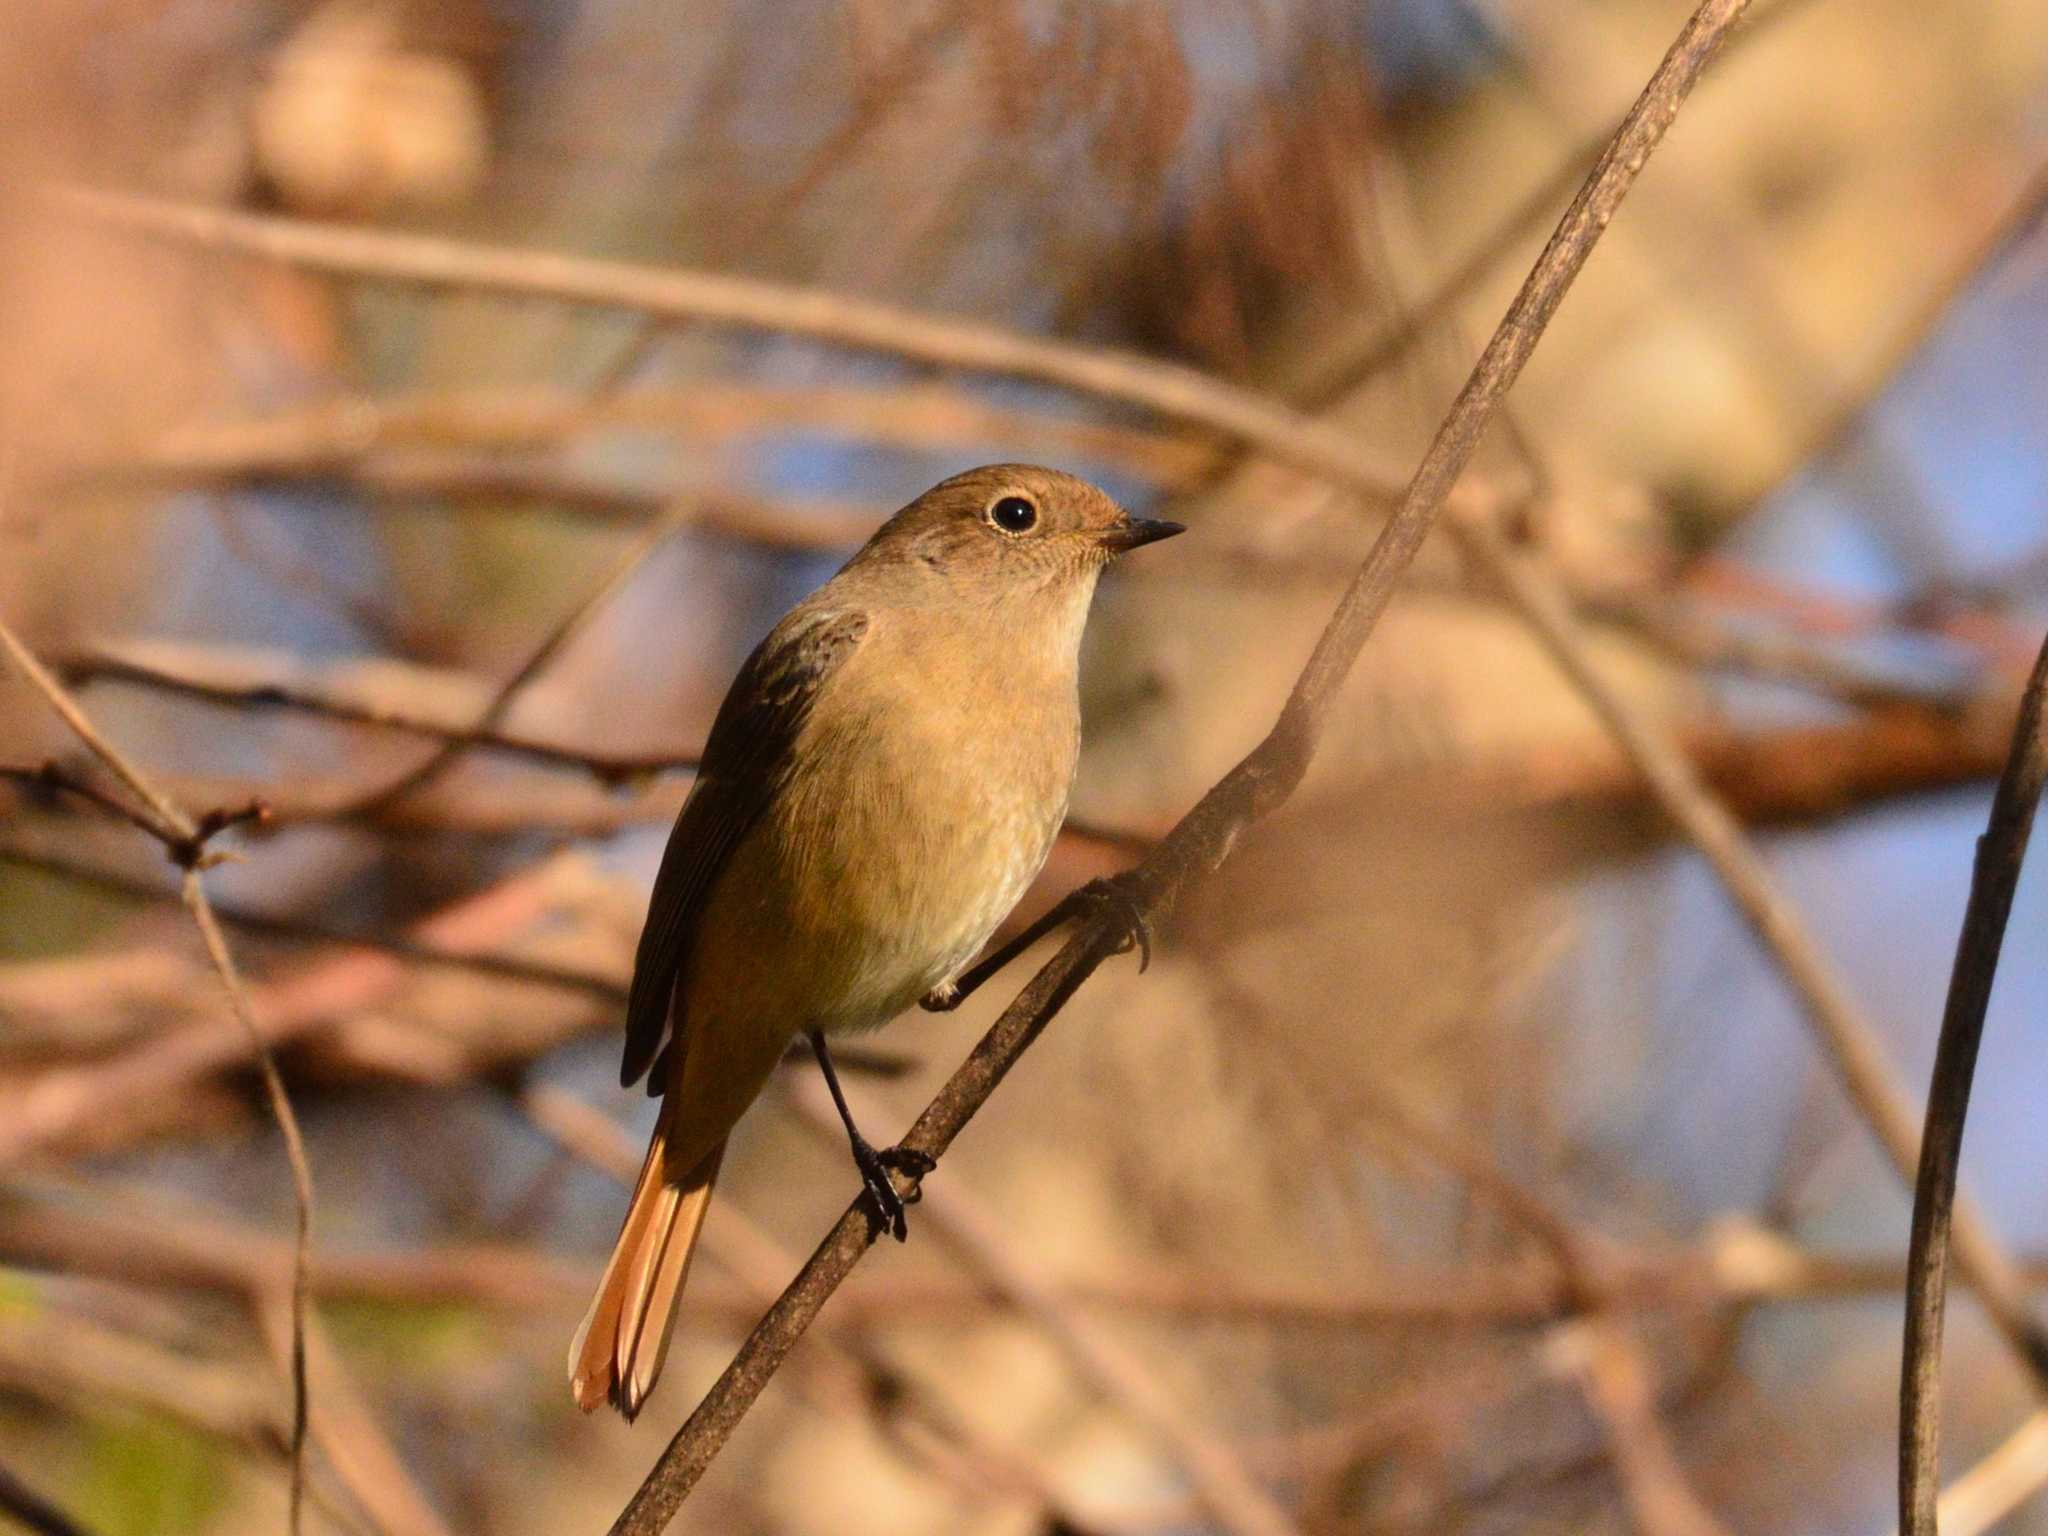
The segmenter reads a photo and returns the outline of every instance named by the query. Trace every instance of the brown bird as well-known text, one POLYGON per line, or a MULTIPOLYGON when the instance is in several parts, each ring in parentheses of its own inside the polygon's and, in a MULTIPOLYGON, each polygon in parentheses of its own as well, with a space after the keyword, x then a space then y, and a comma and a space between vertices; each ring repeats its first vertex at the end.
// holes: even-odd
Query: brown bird
POLYGON ((930 1170, 914 1153, 874 1150, 859 1134, 839 1092, 824 1036, 877 1028, 919 1000, 943 1007, 961 973, 1041 869, 1066 812, 1079 749, 1078 665, 1081 636, 1100 571, 1118 554, 1182 531, 1178 524, 1130 517, 1095 486, 1047 468, 996 464, 947 479, 892 516, 834 578, 788 613, 745 662, 716 716, 698 778, 666 845, 639 946, 628 1004, 622 1083, 645 1074, 664 1104, 616 1246, 569 1356, 572 1392, 586 1411, 607 1400, 631 1420, 653 1389, 728 1136, 798 1033, 807 1034, 845 1121, 856 1161, 882 1224, 902 1239, 905 1216, 887 1169, 930 1170))

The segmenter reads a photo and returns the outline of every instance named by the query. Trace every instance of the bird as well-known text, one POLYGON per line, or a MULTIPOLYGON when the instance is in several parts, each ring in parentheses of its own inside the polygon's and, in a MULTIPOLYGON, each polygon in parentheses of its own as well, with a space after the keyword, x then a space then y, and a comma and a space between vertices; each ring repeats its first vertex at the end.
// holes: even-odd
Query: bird
POLYGON ((1178 523, 1132 516, 1095 485, 1048 467, 998 463, 949 477, 893 514, 829 581, 793 607, 743 663, 713 722, 694 784, 671 832, 654 883, 627 999, 621 1086, 646 1078, 662 1107, 613 1252, 568 1355, 572 1395, 586 1413, 607 1401, 631 1422, 654 1388, 729 1134, 798 1036, 807 1038, 830 1087, 877 1221, 901 1241, 907 1225, 889 1170, 929 1173, 930 1158, 900 1147, 877 1151, 860 1135, 835 1077, 826 1037, 875 1030, 915 1004, 948 1007, 962 973, 1040 872, 1065 817, 1080 752, 1080 644, 1100 573, 1121 554, 1185 531, 1178 523))

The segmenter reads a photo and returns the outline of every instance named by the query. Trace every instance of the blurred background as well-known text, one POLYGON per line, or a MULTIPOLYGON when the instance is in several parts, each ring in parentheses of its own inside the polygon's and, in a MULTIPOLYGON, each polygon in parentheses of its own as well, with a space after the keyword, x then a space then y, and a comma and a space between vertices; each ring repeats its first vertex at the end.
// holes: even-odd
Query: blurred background
MULTIPOLYGON (((488 291, 486 257, 541 253, 739 274, 1180 361, 1341 424, 1402 480, 1571 192, 1685 17, 1681 0, 804 0, 41 0, 0 37, 1 614, 74 688, 93 719, 193 812, 269 804, 208 879, 305 1128, 315 1189, 308 1530, 407 1536, 599 1530, 856 1187, 812 1068, 792 1062, 734 1141, 662 1388, 637 1426, 573 1411, 562 1359, 619 1219, 653 1106, 615 1087, 622 991, 655 863, 716 701, 752 643, 890 510, 949 472, 999 458, 1054 462, 1193 532, 1110 577, 1089 635, 1076 821, 1025 909, 1130 862, 1262 734, 1386 510, 1139 410, 781 335, 488 291), (461 241, 433 287, 383 281, 348 240, 363 230, 461 241), (319 260, 271 261, 191 209, 281 220, 319 260)), ((908 1246, 871 1253, 687 1504, 677 1529, 721 1533, 1888 1532, 1906 1192, 1813 1040, 1806 1006, 1517 616, 1435 541, 1371 642, 1309 782, 1163 930, 1150 972, 1113 960, 1067 1008, 932 1178, 908 1246)), ((2048 605, 2048 11, 2035 0, 1758 0, 1572 291, 1468 477, 1580 605, 1602 676, 1663 726, 1742 821, 1844 981, 1918 1116, 1972 852, 2048 605)), ((158 845, 75 796, 0 785, 0 1476, 97 1536, 284 1528, 293 1183, 249 1053, 158 845)), ((2048 886, 2023 881, 1980 1075, 1963 1175, 2030 1277, 2048 1282, 2048 886)), ((1965 1491, 1945 1530, 2048 1531, 2048 1419, 2006 1345, 1960 1293, 1950 1320, 1946 1452, 1965 1491)), ((893 1140, 1027 974, 1019 969, 954 1016, 918 1016, 875 1038, 853 1088, 868 1132, 893 1140)), ((13 671, 0 676, 0 763, 114 785, 13 671)))

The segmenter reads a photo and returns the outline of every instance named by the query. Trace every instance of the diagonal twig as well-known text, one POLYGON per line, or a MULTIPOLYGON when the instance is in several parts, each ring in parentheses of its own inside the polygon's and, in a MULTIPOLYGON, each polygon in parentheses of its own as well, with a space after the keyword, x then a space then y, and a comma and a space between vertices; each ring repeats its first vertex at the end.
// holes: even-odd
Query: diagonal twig
MULTIPOLYGON (((995 1439, 968 1417, 957 1414, 894 1363, 862 1327, 843 1325, 813 1342, 832 1370, 852 1378, 852 1394, 865 1402, 881 1422, 937 1471, 985 1491, 989 1485, 1026 1494, 1041 1506, 1053 1529, 1086 1536, 1095 1529, 1070 1503, 1049 1471, 995 1439)), ((518 1089, 518 1104, 532 1125, 558 1145, 629 1190, 639 1171, 643 1155, 616 1121, 561 1088, 531 1082, 518 1089)), ((719 1201, 717 1261, 740 1281, 743 1296, 755 1306, 771 1302, 794 1260, 729 1201, 719 1201)))
MULTIPOLYGON (((1514 554, 1491 528, 1475 520, 1452 524, 1462 547, 1493 578, 1650 785, 1662 806, 1714 868, 1738 908, 1794 987, 1844 1089, 1902 1177, 1909 1177, 1919 1155, 1919 1136, 1910 1101, 1851 990, 1726 807, 1714 797, 1673 742, 1609 684, 1597 669, 1564 590, 1537 564, 1514 554)), ((1989 1313, 2036 1378, 2048 1375, 2048 1340, 2025 1296, 2019 1274, 1975 1208, 1959 1202, 1955 1219, 1956 1254, 1989 1313)))
POLYGON ((2003 1441, 1942 1490, 1936 1507, 1940 1528, 1951 1536, 1980 1536, 1997 1525, 2048 1482, 2048 1409, 2036 1409, 2003 1441))
POLYGON ((1936 1536, 1939 1467, 1939 1388, 1947 1258, 1952 1234, 1963 1259, 1956 1192, 1959 1157, 1975 1067, 2005 933, 2037 806, 2048 777, 2048 742, 2042 738, 2044 703, 2048 703, 2048 640, 2044 644, 2023 696, 2008 763, 1995 792, 1987 828, 1978 842, 1970 889, 1939 1035, 1920 1148, 1909 1254, 1902 1363, 1899 1462, 1900 1519, 1903 1536, 1936 1536))
MULTIPOLYGON (((1745 0, 1707 0, 1689 20, 1564 217, 1447 414, 1401 500, 1326 626, 1271 732, 1184 817, 1131 877, 1128 890, 1148 920, 1169 914, 1184 891, 1227 859, 1244 832, 1287 800, 1307 770, 1338 691, 1495 411, 1617 207, 1725 33, 1744 10, 1745 0)), ((877 1237, 869 1205, 853 1202, 682 1427, 612 1528, 613 1536, 652 1536, 666 1525, 819 1310, 877 1237)), ((935 1159, 942 1154, 1044 1027, 1093 971, 1118 950, 1125 936, 1110 904, 1106 904, 1023 989, 911 1128, 903 1145, 935 1159)), ((1277 441, 1328 463, 1333 455, 1355 479, 1356 454, 1344 437, 1233 391, 1223 403, 1232 419, 1274 429, 1277 441)), ((1213 401, 1218 386, 1201 378, 1194 391, 1213 401)), ((1183 370, 1164 370, 1161 380, 1188 386, 1183 370)), ((1046 360, 1039 344, 1026 344, 1026 359, 1046 360)))
POLYGON ((1556 1369, 1577 1382, 1605 1432, 1626 1497, 1643 1536, 1728 1536, 1728 1530, 1701 1502, 1687 1480, 1657 1410, 1657 1392, 1644 1351, 1624 1324, 1598 1315, 1562 1326, 1546 1343, 1544 1354, 1556 1369))
POLYGON ((68 1514, 33 1491, 4 1466, 0 1466, 0 1512, 33 1536, 87 1536, 86 1529, 68 1514))
POLYGON ((309 1417, 307 1377, 307 1343, 312 1210, 314 1197, 310 1167, 300 1128, 275 1060, 258 1024, 247 992, 208 897, 199 868, 187 868, 181 892, 200 932, 208 955, 234 1013, 252 1041, 267 1100, 283 1136, 294 1189, 295 1223, 290 1296, 289 1379, 293 1396, 292 1429, 293 1478, 291 1492, 290 1529, 299 1530, 304 1485, 300 1465, 309 1417))
POLYGON ((441 741, 422 760, 387 783, 354 798, 337 814, 347 819, 372 818, 400 800, 435 781, 472 747, 483 743, 499 727, 520 696, 623 589, 646 562, 685 522, 673 509, 638 531, 630 542, 502 684, 469 728, 461 736, 441 741))
POLYGON ((131 789, 158 825, 150 829, 185 871, 183 889, 211 961, 252 1044, 272 1110, 284 1139, 293 1182, 296 1215, 292 1291, 292 1415, 288 1528, 294 1536, 301 1530, 305 1489, 305 1447, 308 1412, 304 1344, 313 1191, 310 1170, 295 1114, 206 895, 202 878, 208 839, 238 819, 231 813, 212 813, 195 820, 161 793, 138 766, 101 734, 64 688, 4 621, 0 621, 0 645, 51 707, 89 750, 131 789))
MULTIPOLYGON (((1104 1322, 1064 1293, 1045 1265, 1006 1240, 998 1221, 967 1188, 945 1181, 923 1192, 919 1214, 985 1283, 1031 1318, 1085 1379, 1154 1437, 1175 1459, 1203 1505, 1230 1536, 1283 1536, 1298 1530, 1269 1493, 1260 1487, 1235 1450, 1198 1424, 1159 1377, 1104 1322)), ((790 1101, 812 1130, 835 1142, 843 1132, 821 1079, 808 1074, 798 1081, 790 1101)), ((858 1124, 880 1117, 850 1088, 847 1093, 858 1124)))

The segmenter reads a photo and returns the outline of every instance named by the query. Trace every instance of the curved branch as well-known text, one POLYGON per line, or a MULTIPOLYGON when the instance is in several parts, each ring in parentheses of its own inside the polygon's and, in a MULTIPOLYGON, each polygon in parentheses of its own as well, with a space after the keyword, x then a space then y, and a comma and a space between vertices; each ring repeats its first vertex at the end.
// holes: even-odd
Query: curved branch
POLYGON ((1939 1463, 1939 1388, 1946 1271, 1956 1196, 1958 1164, 1969 1097, 2002 944, 2039 799, 2048 780, 2048 743, 2042 738, 2044 696, 2048 696, 2048 640, 2044 643, 2023 697, 2008 763, 1996 789, 1986 831, 1978 843, 1970 890, 1942 1022, 1922 1134, 1909 1252, 1901 1380, 1899 1465, 1901 1536, 1936 1536, 1939 1463))

